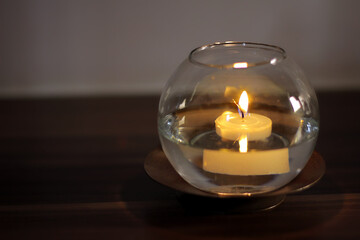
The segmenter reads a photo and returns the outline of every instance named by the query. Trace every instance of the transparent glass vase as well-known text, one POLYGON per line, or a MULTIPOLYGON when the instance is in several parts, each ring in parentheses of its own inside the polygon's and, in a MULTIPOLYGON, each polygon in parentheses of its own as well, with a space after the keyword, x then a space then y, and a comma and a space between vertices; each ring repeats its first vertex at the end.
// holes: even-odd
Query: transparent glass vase
POLYGON ((177 69, 165 85, 160 99, 158 117, 158 129, 163 150, 172 165, 182 178, 196 188, 221 195, 238 195, 249 196, 273 191, 287 184, 302 171, 314 149, 319 129, 319 116, 317 99, 314 90, 307 81, 301 69, 286 54, 282 48, 264 44, 241 42, 224 42, 202 46, 193 50, 177 69))

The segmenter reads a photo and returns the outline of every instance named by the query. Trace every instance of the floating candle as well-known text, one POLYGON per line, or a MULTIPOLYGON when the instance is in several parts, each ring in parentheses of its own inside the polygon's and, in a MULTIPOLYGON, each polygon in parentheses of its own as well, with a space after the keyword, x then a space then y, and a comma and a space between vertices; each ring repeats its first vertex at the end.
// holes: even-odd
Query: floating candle
POLYGON ((246 135, 249 141, 255 140, 259 140, 264 139, 271 135, 272 121, 268 117, 261 115, 252 113, 250 114, 247 113, 248 107, 248 97, 246 91, 243 91, 239 100, 239 104, 238 105, 240 113, 235 113, 227 111, 215 120, 216 132, 218 135, 226 139, 232 140, 236 140, 240 139, 242 135, 246 135))
POLYGON ((248 97, 245 90, 239 100, 239 104, 235 103, 239 109, 239 113, 225 112, 215 120, 216 133, 224 139, 239 141, 239 152, 222 149, 218 150, 214 150, 204 149, 203 154, 203 169, 209 172, 233 175, 256 175, 279 174, 289 172, 288 148, 268 150, 254 150, 248 151, 248 141, 263 140, 271 135, 272 127, 272 122, 268 117, 257 114, 248 114, 248 97))

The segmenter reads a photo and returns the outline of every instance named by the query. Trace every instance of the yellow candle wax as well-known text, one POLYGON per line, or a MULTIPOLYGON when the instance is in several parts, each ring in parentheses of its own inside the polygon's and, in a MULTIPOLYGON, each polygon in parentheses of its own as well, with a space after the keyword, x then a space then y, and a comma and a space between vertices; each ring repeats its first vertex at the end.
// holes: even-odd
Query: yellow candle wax
POLYGON ((265 139, 271 135, 272 127, 272 121, 268 117, 257 114, 246 114, 248 109, 248 97, 245 90, 239 100, 239 104, 235 103, 239 109, 239 113, 225 112, 218 117, 215 121, 216 133, 223 138, 235 141, 239 141, 239 152, 232 151, 224 149, 218 150, 214 150, 204 149, 203 154, 203 169, 209 172, 233 175, 256 175, 279 174, 289 172, 288 148, 269 150, 256 150, 248 151, 248 141, 261 140, 265 139))
POLYGON ((262 115, 252 113, 247 115, 243 118, 237 113, 229 112, 225 112, 215 120, 216 133, 223 138, 231 140, 235 140, 239 139, 243 135, 247 135, 248 141, 265 139, 271 135, 272 125, 272 121, 268 118, 262 115))
POLYGON ((238 140, 240 137, 245 135, 249 141, 255 140, 259 140, 264 139, 271 135, 272 121, 268 118, 264 116, 257 114, 247 114, 248 108, 248 96, 245 90, 241 95, 239 101, 238 105, 234 100, 234 103, 239 107, 239 113, 225 112, 219 117, 215 120, 216 132, 217 134, 226 139, 233 140, 238 140))

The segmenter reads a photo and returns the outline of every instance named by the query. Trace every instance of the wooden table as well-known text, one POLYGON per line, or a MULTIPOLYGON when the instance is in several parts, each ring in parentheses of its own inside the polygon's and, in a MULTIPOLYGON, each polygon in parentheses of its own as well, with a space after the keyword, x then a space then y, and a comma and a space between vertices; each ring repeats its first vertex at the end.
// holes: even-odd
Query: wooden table
POLYGON ((307 191, 288 196, 280 206, 270 211, 251 213, 218 213, 203 211, 199 212, 181 204, 178 193, 154 182, 146 174, 143 168, 143 161, 148 153, 159 145, 156 123, 158 97, 108 97, 49 99, 27 99, 0 100, 0 239, 198 239, 360 239, 360 92, 319 92, 319 99, 321 114, 320 134, 316 150, 321 153, 327 163, 327 172, 320 182, 307 191))

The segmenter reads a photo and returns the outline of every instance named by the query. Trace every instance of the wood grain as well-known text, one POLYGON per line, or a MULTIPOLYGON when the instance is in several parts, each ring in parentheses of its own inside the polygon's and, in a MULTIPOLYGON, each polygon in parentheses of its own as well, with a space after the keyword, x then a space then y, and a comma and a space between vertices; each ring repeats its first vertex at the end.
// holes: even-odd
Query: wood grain
POLYGON ((190 239, 359 239, 360 205, 360 158, 359 147, 360 126, 359 122, 360 92, 322 92, 318 94, 321 114, 320 134, 316 149, 326 161, 327 170, 323 178, 311 188, 303 192, 288 196, 280 206, 270 211, 250 213, 229 213, 198 210, 184 203, 184 196, 153 181, 147 176, 143 168, 143 163, 147 154, 159 145, 156 123, 158 97, 153 96, 135 97, 111 97, 51 99, 0 99, 0 239, 190 239))

